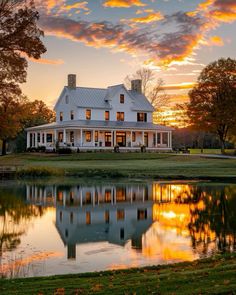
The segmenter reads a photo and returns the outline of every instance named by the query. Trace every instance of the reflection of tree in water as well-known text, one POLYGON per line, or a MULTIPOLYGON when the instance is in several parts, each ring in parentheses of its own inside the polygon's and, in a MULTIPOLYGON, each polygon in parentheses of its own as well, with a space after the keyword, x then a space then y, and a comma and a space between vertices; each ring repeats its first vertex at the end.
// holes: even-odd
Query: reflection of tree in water
POLYGON ((21 242, 20 238, 25 232, 30 221, 32 217, 42 216, 44 212, 43 208, 25 204, 24 200, 25 194, 25 188, 21 187, 9 188, 1 187, 0 200, 0 257, 2 256, 3 252, 16 249, 21 242))
POLYGON ((216 250, 214 246, 217 246, 217 250, 224 251, 236 251, 236 186, 213 186, 209 185, 207 186, 193 186, 194 201, 202 202, 203 206, 192 206, 190 211, 191 217, 189 225, 189 229, 192 240, 193 247, 202 254, 208 253, 210 245, 214 243, 212 250, 216 250))

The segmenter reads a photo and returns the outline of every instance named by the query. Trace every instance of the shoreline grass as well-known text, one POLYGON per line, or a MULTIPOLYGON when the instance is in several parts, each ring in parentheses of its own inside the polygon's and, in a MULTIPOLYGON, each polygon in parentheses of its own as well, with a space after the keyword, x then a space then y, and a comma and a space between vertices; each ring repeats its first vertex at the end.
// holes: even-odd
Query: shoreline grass
POLYGON ((42 277, 19 279, 0 279, 0 294, 4 295, 13 294, 73 294, 182 294, 236 294, 236 254, 227 254, 190 262, 185 262, 174 264, 131 269, 89 273, 42 277))
POLYGON ((225 158, 207 158, 199 156, 195 156, 168 154, 160 154, 152 153, 148 154, 132 153, 122 153, 118 154, 110 153, 84 153, 79 154, 65 155, 60 156, 56 155, 40 154, 28 154, 10 155, 0 158, 0 166, 9 165, 19 165, 17 171, 17 178, 38 177, 61 176, 111 178, 147 178, 169 180, 177 179, 210 180, 217 180, 236 181, 236 158, 229 159, 225 158))

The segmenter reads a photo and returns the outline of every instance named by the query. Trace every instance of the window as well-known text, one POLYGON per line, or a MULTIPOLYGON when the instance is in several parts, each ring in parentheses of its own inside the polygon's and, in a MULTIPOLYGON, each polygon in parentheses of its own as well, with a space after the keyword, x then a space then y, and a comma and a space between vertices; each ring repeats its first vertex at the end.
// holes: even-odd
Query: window
POLYGON ((90 212, 86 212, 86 225, 92 224, 91 223, 91 213, 90 212))
POLYGON ((42 139, 42 143, 45 143, 45 136, 43 132, 42 139))
POLYGON ((98 131, 95 131, 95 142, 98 142, 98 131))
POLYGON ((59 142, 63 142, 63 132, 59 132, 58 134, 58 138, 59 142))
POLYGON ((70 133, 70 142, 73 143, 74 143, 74 132, 72 130, 70 133))
POLYGON ((123 209, 119 209, 118 211, 117 209, 117 220, 124 220, 125 218, 125 211, 123 209))
POLYGON ((69 102, 69 98, 67 94, 65 97, 65 103, 68 104, 69 102))
POLYGON ((41 139, 40 133, 37 133, 37 141, 39 144, 40 141, 40 137, 41 139))
POLYGON ((120 239, 123 240, 124 240, 124 228, 121 228, 120 231, 120 239))
POLYGON ((157 133, 157 144, 160 144, 161 142, 161 134, 159 133, 157 133))
POLYGON ((136 133, 134 132, 132 132, 132 142, 135 142, 136 140, 136 133))
POLYGON ((91 204, 92 200, 92 196, 90 191, 87 191, 85 195, 85 203, 87 204, 91 204))
POLYGON ((60 112, 60 121, 63 121, 63 112, 60 112))
POLYGON ((86 111, 86 120, 91 120, 91 111, 92 110, 88 109, 86 111))
POLYGON ((105 201, 106 203, 110 203, 111 201, 111 190, 105 190, 105 201))
POLYGON ((59 216, 60 222, 62 222, 63 215, 62 211, 60 211, 60 215, 59 216))
POLYGON ((73 224, 74 216, 72 211, 70 214, 70 224, 73 224))
POLYGON ((52 134, 47 134, 46 141, 48 143, 52 143, 52 138, 53 140, 52 134))
POLYGON ((123 104, 124 104, 124 94, 120 94, 120 103, 123 104))
POLYGON ((110 120, 110 115, 109 111, 105 111, 105 120, 108 121, 110 120))
POLYGON ((126 200, 126 189, 124 188, 117 188, 116 193, 116 201, 119 202, 125 202, 126 200))
POLYGON ((167 146, 168 142, 168 133, 162 133, 162 138, 163 144, 166 144, 167 146))
POLYGON ((137 220, 143 220, 147 219, 147 209, 138 209, 137 212, 137 220))
POLYGON ((105 223, 109 224, 110 216, 109 217, 109 212, 110 211, 106 210, 104 215, 105 223))
POLYGON ((74 120, 74 112, 73 109, 70 113, 71 120, 74 120))
POLYGON ((147 122, 147 113, 142 113, 144 112, 140 113, 137 113, 137 121, 140 122, 147 122))
POLYGON ((91 142, 91 136, 92 138, 91 133, 91 131, 86 131, 85 135, 86 141, 87 142, 91 142))
POLYGON ((124 121, 124 112, 117 112, 117 121, 124 121))

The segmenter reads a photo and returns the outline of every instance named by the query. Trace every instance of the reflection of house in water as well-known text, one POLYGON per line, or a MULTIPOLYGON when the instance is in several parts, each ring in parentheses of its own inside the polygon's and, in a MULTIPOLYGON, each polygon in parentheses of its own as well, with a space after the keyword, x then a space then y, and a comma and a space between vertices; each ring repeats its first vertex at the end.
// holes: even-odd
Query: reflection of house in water
POLYGON ((142 235, 152 224, 152 185, 128 185, 124 186, 120 185, 108 185, 104 186, 92 186, 94 187, 79 186, 68 189, 58 186, 57 196, 56 225, 63 241, 68 247, 68 258, 75 258, 76 254, 76 244, 104 241, 115 244, 124 245, 127 241, 131 239, 133 247, 141 249, 142 245, 142 235))

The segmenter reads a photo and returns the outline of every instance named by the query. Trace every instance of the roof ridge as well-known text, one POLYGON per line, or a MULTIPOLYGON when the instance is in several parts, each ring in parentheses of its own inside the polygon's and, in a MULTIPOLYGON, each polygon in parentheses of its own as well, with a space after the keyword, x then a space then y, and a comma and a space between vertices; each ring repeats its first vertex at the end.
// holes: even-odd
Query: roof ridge
MULTIPOLYGON (((77 86, 76 89, 82 88, 91 89, 105 90, 107 90, 107 88, 91 87, 81 86, 77 86)), ((67 88, 68 88, 68 86, 64 86, 67 88)))

